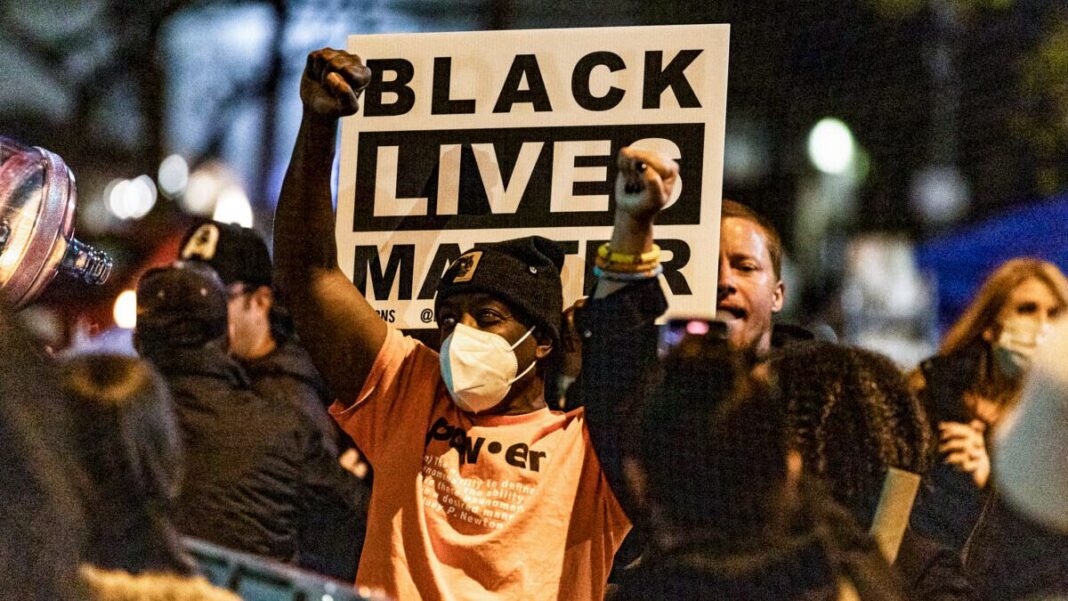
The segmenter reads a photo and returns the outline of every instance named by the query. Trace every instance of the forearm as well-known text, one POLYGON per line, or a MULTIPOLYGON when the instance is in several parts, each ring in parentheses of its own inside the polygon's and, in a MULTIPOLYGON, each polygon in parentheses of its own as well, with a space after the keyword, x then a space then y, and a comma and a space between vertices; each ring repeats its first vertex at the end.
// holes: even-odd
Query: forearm
POLYGON ((275 269, 279 288, 284 297, 307 290, 306 283, 314 269, 333 270, 338 268, 330 180, 336 142, 337 119, 315 115, 306 111, 302 120, 290 163, 283 182, 276 212, 274 229, 275 269))
POLYGON ((361 387, 386 336, 386 325, 338 266, 330 182, 338 119, 305 112, 276 210, 274 235, 275 251, 275 286, 283 302, 292 314, 303 343, 333 392, 341 399, 352 400, 361 387))
POLYGON ((592 300, 575 316, 583 342, 582 395, 592 442, 607 479, 617 498, 633 521, 637 519, 637 500, 629 493, 623 473, 624 458, 635 454, 640 437, 642 407, 659 373, 656 352, 657 331, 655 321, 668 307, 658 282, 651 280, 630 285, 608 298, 592 300))

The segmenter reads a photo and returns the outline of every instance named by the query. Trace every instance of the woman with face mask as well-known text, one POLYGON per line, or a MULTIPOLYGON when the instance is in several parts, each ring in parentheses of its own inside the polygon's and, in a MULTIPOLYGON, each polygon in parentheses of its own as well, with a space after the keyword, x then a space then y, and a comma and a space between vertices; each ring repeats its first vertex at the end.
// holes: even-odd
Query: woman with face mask
POLYGON ((913 527, 951 548, 962 550, 978 519, 986 498, 990 473, 990 461, 986 444, 990 431, 1017 399, 1033 353, 1045 340, 1053 322, 1059 318, 1068 304, 1068 280, 1054 264, 1031 258, 1016 258, 1003 263, 985 281, 975 299, 949 331, 937 355, 923 362, 910 377, 910 384, 924 404, 934 430, 938 455, 923 487, 913 515, 913 527))

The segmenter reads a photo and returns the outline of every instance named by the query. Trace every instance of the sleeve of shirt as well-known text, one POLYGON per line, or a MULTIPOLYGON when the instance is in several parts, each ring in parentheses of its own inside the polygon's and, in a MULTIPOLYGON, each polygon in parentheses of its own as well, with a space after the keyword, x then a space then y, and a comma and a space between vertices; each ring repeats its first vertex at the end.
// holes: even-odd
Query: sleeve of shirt
POLYGON ((592 444, 607 481, 622 507, 634 522, 636 503, 628 494, 623 475, 623 461, 628 450, 637 448, 642 403, 658 373, 656 346, 657 333, 655 321, 668 307, 657 279, 628 286, 602 299, 591 299, 576 316, 583 347, 582 371, 578 393, 584 405, 592 444))
POLYGON ((330 408, 330 413, 345 433, 353 439, 373 466, 379 453, 388 443, 389 439, 399 429, 416 424, 422 427, 419 417, 428 415, 440 378, 440 370, 437 353, 394 328, 389 329, 383 345, 362 388, 355 399, 337 399, 330 408))

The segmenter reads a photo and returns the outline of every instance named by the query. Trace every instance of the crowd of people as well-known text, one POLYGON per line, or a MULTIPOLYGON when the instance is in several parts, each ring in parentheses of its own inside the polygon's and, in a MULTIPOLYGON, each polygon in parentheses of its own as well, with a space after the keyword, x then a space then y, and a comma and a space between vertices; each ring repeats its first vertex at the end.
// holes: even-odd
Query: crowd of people
MULTIPOLYGON (((386 323, 338 267, 330 181, 339 118, 353 114, 371 73, 355 55, 327 49, 311 53, 300 87, 305 112, 276 212, 273 263, 263 239, 249 229, 209 221, 190 229, 173 264, 145 272, 137 285, 136 359, 93 354, 55 361, 36 348, 10 311, 1 312, 0 449, 4 474, 0 576, 11 599, 236 599, 200 577, 182 537, 191 537, 349 582, 390 599, 861 599, 1004 600, 1068 594, 1068 509, 1038 492, 1027 497, 1050 511, 1021 512, 1019 486, 1002 492, 993 433, 1034 395, 1068 400, 1063 379, 1027 385, 1032 361, 1058 334, 1053 325, 1068 306, 1068 279, 1051 263, 1020 257, 997 268, 947 335, 938 353, 908 374, 879 353, 824 340, 774 322, 789 293, 782 280, 783 244, 771 223, 741 203, 722 201, 716 318, 657 327, 667 307, 653 225, 680 177, 677 163, 657 153, 624 147, 618 154, 614 233, 593 259, 598 280, 591 296, 565 310, 560 275, 565 252, 549 239, 531 236, 471 248, 446 268, 434 297, 439 343, 431 347, 386 323)), ((1068 474, 1017 473, 1007 481, 1068 480, 1068 474)), ((1015 440, 1018 448, 1042 447, 1046 440, 1015 440)))

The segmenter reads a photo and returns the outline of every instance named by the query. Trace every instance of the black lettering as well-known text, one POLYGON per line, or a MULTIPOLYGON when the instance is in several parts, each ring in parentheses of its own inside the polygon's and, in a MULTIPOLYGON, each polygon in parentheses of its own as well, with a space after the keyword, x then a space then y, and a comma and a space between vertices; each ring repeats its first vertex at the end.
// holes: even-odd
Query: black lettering
POLYGON ((375 299, 384 300, 389 296, 399 272, 400 278, 397 300, 411 300, 414 275, 415 244, 398 244, 393 247, 384 270, 377 247, 372 245, 366 246, 358 245, 355 250, 354 283, 362 294, 366 295, 367 274, 369 270, 375 299))
POLYGON ((691 255, 690 247, 684 240, 674 239, 658 240, 657 244, 663 250, 671 252, 672 256, 670 261, 662 262, 664 279, 673 295, 688 295, 693 294, 684 276, 680 270, 689 263, 691 255))
POLYGON ((484 437, 478 437, 474 439, 473 444, 471 438, 465 436, 463 446, 457 449, 460 454, 460 464, 477 462, 478 456, 485 441, 484 437))
POLYGON ((611 52, 602 51, 588 54, 578 61, 573 72, 572 81, 572 93, 577 103, 586 110, 595 111, 603 111, 612 109, 621 102, 625 94, 625 90, 613 86, 604 95, 599 97, 593 96, 590 87, 590 76, 595 67, 606 66, 612 73, 626 68, 625 63, 621 57, 611 52))
POLYGON ((432 105, 431 114, 470 114, 475 112, 476 104, 475 99, 461 100, 450 100, 451 74, 451 57, 435 57, 433 71, 432 105))
POLYGON ((530 469, 535 472, 540 472, 540 459, 547 456, 547 452, 534 451, 532 450, 529 455, 530 469))
POLYGON ((438 245, 438 246, 417 297, 420 300, 424 300, 433 299, 436 293, 439 282, 447 267, 461 255, 459 244, 447 243, 438 245))
MULTIPOLYGON (((664 251, 669 251, 671 255, 671 261, 662 262, 664 279, 673 295, 687 295, 692 294, 691 288, 681 270, 689 263, 691 256, 690 246, 683 240, 675 239, 657 239, 656 243, 664 251)), ((592 296, 597 280, 592 271, 597 250, 607 240, 587 240, 585 244, 586 249, 585 256, 587 257, 583 282, 583 296, 592 296)))
POLYGON ((655 109, 660 108, 662 92, 670 86, 681 108, 697 108, 701 106, 683 71, 701 54, 702 50, 681 50, 666 67, 662 67, 663 57, 663 51, 647 51, 645 58, 645 64, 643 98, 643 109, 655 109))
POLYGON ((516 443, 508 448, 505 455, 506 462, 511 465, 522 468, 526 468, 526 459, 528 451, 527 445, 520 443, 516 443))
POLYGON ((366 65, 371 71, 371 79, 364 91, 364 115, 368 117, 404 115, 411 110, 415 102, 415 92, 407 84, 411 82, 414 76, 414 65, 405 59, 395 58, 393 59, 370 59, 366 61, 366 65), (384 92, 392 92, 398 96, 397 101, 390 104, 383 104, 383 96, 384 92), (388 82, 383 79, 385 71, 395 72, 396 77, 388 82))
POLYGON ((448 424, 445 418, 438 418, 427 433, 424 445, 425 446, 429 443, 432 438, 438 440, 446 440, 451 436, 453 427, 448 424))
POLYGON ((535 55, 517 55, 514 59, 498 99, 493 110, 494 113, 506 113, 511 111, 512 106, 516 103, 531 103, 536 112, 545 112, 553 110, 551 105, 535 55), (525 75, 528 86, 528 90, 520 90, 519 87, 525 75))

